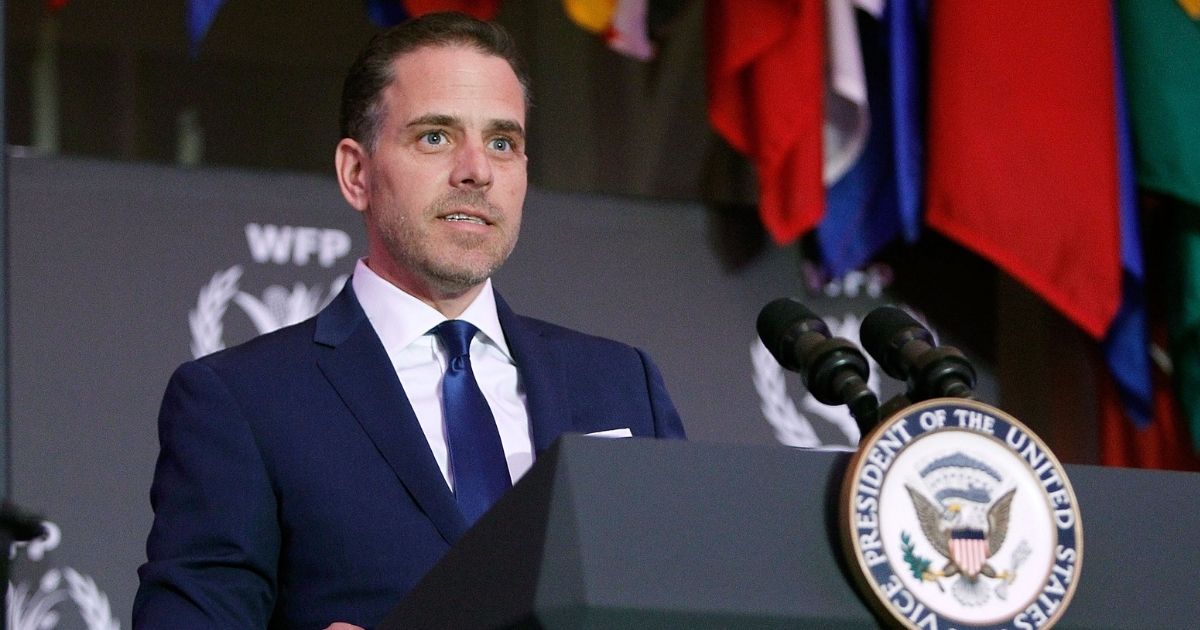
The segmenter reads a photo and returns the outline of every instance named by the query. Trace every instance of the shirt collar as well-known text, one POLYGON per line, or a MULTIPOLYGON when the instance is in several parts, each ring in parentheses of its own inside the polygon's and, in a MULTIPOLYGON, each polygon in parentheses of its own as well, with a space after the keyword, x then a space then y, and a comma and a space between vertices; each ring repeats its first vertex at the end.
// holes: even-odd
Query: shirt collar
MULTIPOLYGON (((379 276, 366 263, 364 257, 357 261, 352 280, 352 286, 362 308, 378 334, 385 347, 398 349, 407 347, 427 334, 432 329, 447 319, 442 313, 379 276)), ((509 360, 513 360, 497 315, 495 296, 490 279, 486 279, 481 292, 458 318, 467 321, 478 328, 486 338, 481 341, 495 345, 509 360)))

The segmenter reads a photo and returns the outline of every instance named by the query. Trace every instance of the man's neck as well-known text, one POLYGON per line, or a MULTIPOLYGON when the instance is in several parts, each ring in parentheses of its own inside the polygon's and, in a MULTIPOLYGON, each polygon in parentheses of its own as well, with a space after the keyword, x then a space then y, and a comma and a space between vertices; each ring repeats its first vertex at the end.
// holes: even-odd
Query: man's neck
POLYGON ((411 274, 403 273, 386 265, 376 265, 373 258, 369 257, 364 262, 374 273, 396 287, 428 305, 450 319, 456 319, 470 306, 483 290, 484 283, 480 283, 463 290, 446 290, 411 274))

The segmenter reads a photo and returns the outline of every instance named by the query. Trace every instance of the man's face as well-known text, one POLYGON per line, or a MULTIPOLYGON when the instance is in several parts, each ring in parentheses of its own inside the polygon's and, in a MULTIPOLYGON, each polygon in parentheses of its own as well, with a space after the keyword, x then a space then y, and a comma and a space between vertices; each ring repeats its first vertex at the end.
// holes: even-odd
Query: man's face
POLYGON ((506 261, 517 241, 527 181, 524 129, 525 107, 523 89, 507 61, 464 47, 424 47, 394 60, 394 79, 381 95, 385 107, 374 151, 363 157, 366 197, 365 213, 369 244, 369 265, 379 274, 418 296, 461 294, 479 285, 506 261))

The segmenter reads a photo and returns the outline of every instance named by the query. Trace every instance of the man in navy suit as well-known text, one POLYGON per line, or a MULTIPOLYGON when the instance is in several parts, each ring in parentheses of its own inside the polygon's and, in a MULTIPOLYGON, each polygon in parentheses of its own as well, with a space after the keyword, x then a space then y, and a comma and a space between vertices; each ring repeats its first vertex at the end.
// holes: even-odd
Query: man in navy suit
POLYGON ((318 628, 374 625, 407 593, 469 526, 475 514, 463 504, 475 455, 467 457, 445 382, 463 365, 463 355, 448 356, 444 327, 465 331, 472 388, 486 400, 483 430, 504 487, 521 476, 540 452, 565 431, 683 438, 682 424, 651 359, 635 348, 514 314, 491 286, 490 275, 503 264, 517 241, 526 186, 525 124, 528 86, 509 36, 497 26, 450 13, 416 19, 377 36, 354 64, 345 83, 336 170, 343 196, 364 218, 368 247, 345 290, 314 319, 180 366, 168 385, 159 419, 161 450, 151 494, 155 517, 134 609, 134 626, 148 628, 318 628))

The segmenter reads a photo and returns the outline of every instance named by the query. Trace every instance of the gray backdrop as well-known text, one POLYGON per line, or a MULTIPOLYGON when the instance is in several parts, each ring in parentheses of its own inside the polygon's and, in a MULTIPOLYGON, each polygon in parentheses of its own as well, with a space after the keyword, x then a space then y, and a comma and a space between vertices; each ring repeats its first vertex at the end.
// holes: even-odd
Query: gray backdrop
MULTIPOLYGON (((15 611, 27 623, 57 613, 60 628, 126 628, 151 518, 148 494, 157 448, 155 420, 162 391, 173 368, 197 353, 246 340, 265 328, 303 317, 324 301, 363 250, 359 217, 342 201, 333 178, 285 173, 202 170, 66 159, 26 158, 11 160, 12 499, 46 517, 58 535, 17 554, 15 611)), ((810 405, 794 376, 783 377, 776 365, 753 354, 755 317, 766 301, 785 295, 801 296, 845 335, 857 339, 857 318, 884 301, 894 270, 880 265, 843 283, 806 282, 800 258, 791 249, 773 249, 731 270, 710 246, 716 228, 707 209, 695 203, 638 200, 531 189, 520 244, 495 284, 517 311, 642 346, 656 358, 692 439, 727 442, 804 444, 810 439, 801 418, 810 417, 818 440, 843 445, 850 440, 822 415, 848 420, 844 412, 810 405)), ((984 373, 982 399, 997 399, 989 361, 971 353, 984 373)))

